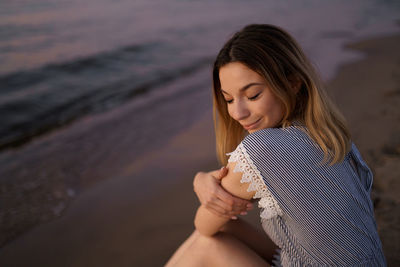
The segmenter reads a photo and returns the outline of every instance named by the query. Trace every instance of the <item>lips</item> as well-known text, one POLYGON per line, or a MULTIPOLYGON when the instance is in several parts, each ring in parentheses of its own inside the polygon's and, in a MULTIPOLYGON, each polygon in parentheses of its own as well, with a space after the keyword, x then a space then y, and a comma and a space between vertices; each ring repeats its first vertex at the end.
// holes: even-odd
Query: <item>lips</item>
POLYGON ((260 122, 261 118, 259 119, 253 123, 245 125, 242 126, 247 130, 250 130, 255 128, 257 127, 259 122, 260 122))

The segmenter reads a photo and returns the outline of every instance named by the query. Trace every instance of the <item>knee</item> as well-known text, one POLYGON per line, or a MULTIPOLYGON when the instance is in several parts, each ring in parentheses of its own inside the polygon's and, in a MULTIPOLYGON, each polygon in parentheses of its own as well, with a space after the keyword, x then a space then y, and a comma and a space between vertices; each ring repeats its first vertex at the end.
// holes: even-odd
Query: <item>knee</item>
POLYGON ((228 233, 219 232, 212 236, 207 236, 200 234, 196 229, 194 233, 194 234, 196 238, 196 245, 199 246, 205 250, 209 250, 216 251, 217 248, 225 243, 226 243, 227 240, 231 238, 228 233))
POLYGON ((208 249, 212 247, 216 244, 217 240, 216 238, 217 234, 213 236, 207 236, 202 234, 196 230, 195 230, 193 234, 195 239, 195 242, 197 247, 201 247, 205 249, 208 249))
POLYGON ((210 245, 215 242, 214 240, 214 236, 206 236, 200 233, 199 231, 195 230, 193 234, 194 235, 195 243, 199 245, 205 246, 206 247, 210 245))

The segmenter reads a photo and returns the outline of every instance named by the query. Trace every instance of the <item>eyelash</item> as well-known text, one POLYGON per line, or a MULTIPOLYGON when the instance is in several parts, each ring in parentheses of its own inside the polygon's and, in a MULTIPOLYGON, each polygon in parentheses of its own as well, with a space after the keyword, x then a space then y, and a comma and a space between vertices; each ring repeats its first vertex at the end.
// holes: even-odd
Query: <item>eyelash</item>
POLYGON ((260 94, 261 93, 258 93, 254 96, 247 99, 252 100, 253 100, 257 99, 260 94))
MULTIPOLYGON (((256 94, 255 96, 247 98, 251 101, 253 101, 257 99, 260 94, 261 93, 256 94)), ((233 103, 233 100, 224 100, 228 103, 226 104, 230 104, 233 103)))

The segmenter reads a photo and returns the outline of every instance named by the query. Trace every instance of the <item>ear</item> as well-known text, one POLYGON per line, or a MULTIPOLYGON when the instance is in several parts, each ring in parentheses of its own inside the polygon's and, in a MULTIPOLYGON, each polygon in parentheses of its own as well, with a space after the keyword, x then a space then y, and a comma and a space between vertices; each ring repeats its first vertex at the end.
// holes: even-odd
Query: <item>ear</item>
POLYGON ((299 92, 299 91, 302 85, 302 80, 301 82, 300 78, 294 75, 290 75, 288 78, 288 80, 291 84, 291 87, 295 95, 296 94, 299 92))

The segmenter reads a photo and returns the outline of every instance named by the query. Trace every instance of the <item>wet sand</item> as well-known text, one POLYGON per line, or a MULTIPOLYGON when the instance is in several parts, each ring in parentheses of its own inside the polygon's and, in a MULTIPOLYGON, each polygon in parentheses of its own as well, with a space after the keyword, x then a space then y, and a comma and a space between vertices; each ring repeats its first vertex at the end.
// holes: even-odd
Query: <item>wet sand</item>
MULTIPOLYGON (((186 75, 177 81, 165 83, 140 97, 135 98, 123 105, 110 111, 84 117, 71 125, 35 139, 30 143, 24 146, 0 152, 0 248, 36 226, 56 219, 63 215, 75 198, 95 185, 107 180, 123 176, 125 170, 149 151, 156 151, 167 144, 169 140, 197 122, 204 112, 211 109, 210 96, 208 85, 209 66, 194 73, 186 75)), ((175 179, 171 176, 166 179, 155 177, 146 182, 175 179)), ((132 188, 132 194, 137 195, 141 192, 132 188)), ((141 180, 140 175, 131 178, 141 180)))
MULTIPOLYGON (((211 114, 209 110, 191 127, 174 136, 167 144, 145 154, 124 168, 120 175, 96 184, 81 194, 75 199, 61 218, 38 226, 3 247, 0 252, 0 266, 161 266, 193 229, 193 216, 198 203, 192 190, 192 179, 197 170, 210 170, 218 167, 215 157, 211 114), (154 181, 154 177, 159 177, 161 182, 157 184, 148 181, 154 181)), ((340 108, 348 119, 353 138, 365 159, 375 173, 375 184, 373 190, 378 228, 382 239, 389 266, 399 265, 399 199, 398 195, 399 187, 400 134, 399 129, 400 79, 399 52, 400 36, 392 36, 364 41, 348 47, 365 52, 367 56, 364 60, 342 66, 337 75, 328 85, 329 90, 340 108)), ((258 219, 254 211, 250 220, 256 223, 258 219)))
POLYGON ((215 165, 213 134, 208 130, 212 127, 209 113, 192 128, 174 137, 167 145, 145 155, 126 168, 122 177, 116 177, 98 184, 76 198, 67 211, 61 218, 46 224, 39 225, 29 232, 3 248, 0 258, 0 266, 161 266, 177 245, 193 229, 192 220, 197 202, 192 191, 191 180, 196 169, 206 169, 215 165), (157 176, 161 181, 165 176, 165 181, 156 186, 145 181, 152 180, 157 176), (192 142, 197 139, 201 142, 192 142))

